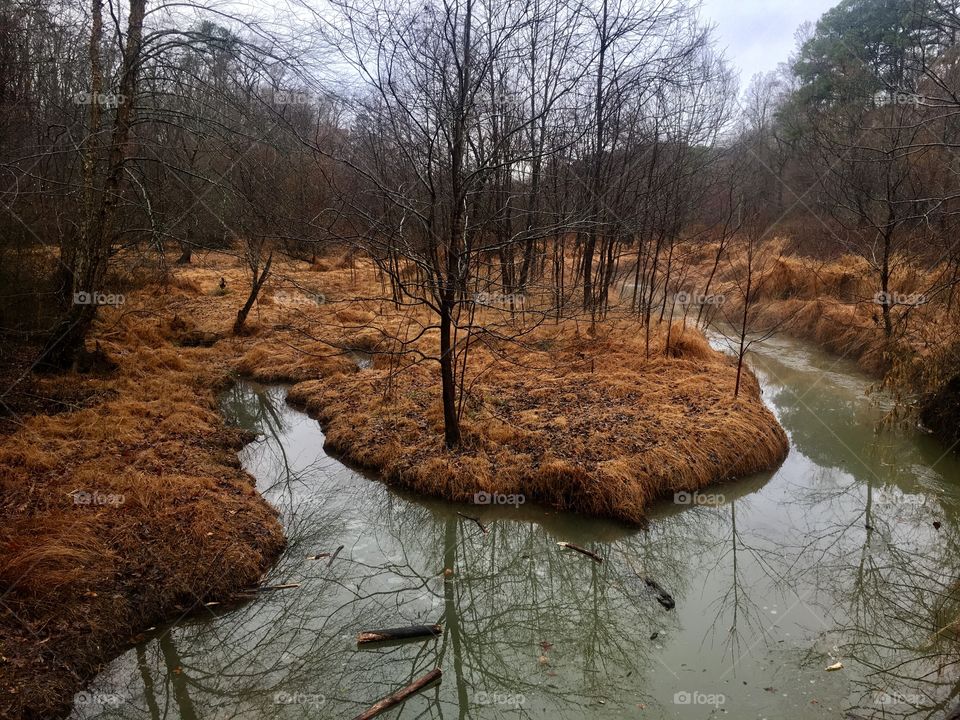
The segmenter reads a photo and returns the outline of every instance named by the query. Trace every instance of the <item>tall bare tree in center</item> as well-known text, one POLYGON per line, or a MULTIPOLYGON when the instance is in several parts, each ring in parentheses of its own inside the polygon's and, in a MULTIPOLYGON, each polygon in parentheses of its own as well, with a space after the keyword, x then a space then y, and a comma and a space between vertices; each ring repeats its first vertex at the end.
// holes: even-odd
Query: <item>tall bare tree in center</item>
POLYGON ((512 210, 509 192, 491 198, 489 191, 494 178, 522 178, 556 151, 555 138, 542 138, 536 129, 559 101, 574 89, 586 63, 568 61, 547 84, 548 92, 530 82, 538 73, 523 66, 554 54, 571 55, 571 35, 576 33, 578 6, 559 0, 536 3, 504 3, 497 0, 448 0, 438 4, 360 2, 339 4, 341 24, 334 28, 335 42, 366 83, 358 103, 357 146, 346 160, 365 182, 366 192, 355 201, 354 210, 363 217, 368 249, 374 256, 398 255, 416 269, 416 279, 397 277, 401 297, 411 305, 427 305, 435 316, 439 339, 439 362, 446 446, 459 445, 457 335, 462 316, 471 315, 471 282, 483 257, 496 253, 504 244, 524 248, 529 232, 548 233, 536 223, 518 224, 519 232, 496 233, 512 210))

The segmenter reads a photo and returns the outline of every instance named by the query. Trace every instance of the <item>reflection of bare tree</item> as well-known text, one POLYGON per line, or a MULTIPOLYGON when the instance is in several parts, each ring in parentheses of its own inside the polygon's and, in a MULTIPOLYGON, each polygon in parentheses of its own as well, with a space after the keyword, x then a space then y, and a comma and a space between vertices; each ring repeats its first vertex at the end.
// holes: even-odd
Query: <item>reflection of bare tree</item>
POLYGON ((406 712, 418 717, 494 718, 506 715, 580 717, 601 701, 624 696, 648 702, 641 677, 650 670, 651 631, 666 631, 673 619, 647 594, 641 580, 619 556, 682 594, 682 561, 675 553, 693 547, 702 518, 696 514, 667 532, 687 534, 684 542, 663 535, 664 527, 646 532, 617 530, 609 523, 582 522, 584 536, 558 537, 564 526, 538 509, 484 509, 487 536, 448 505, 435 502, 413 503, 326 458, 302 457, 282 443, 309 429, 316 443, 317 427, 278 404, 283 394, 239 384, 231 391, 232 417, 265 434, 265 441, 247 447, 244 458, 266 495, 280 510, 291 545, 267 582, 300 582, 300 589, 270 593, 221 617, 176 626, 138 650, 123 693, 135 700, 121 708, 105 708, 102 717, 144 718, 169 717, 301 717, 311 715, 338 717, 353 714, 437 665, 446 669, 443 684, 408 702, 406 712), (434 641, 358 651, 354 635, 364 628, 442 621, 444 634, 434 641), (558 538, 589 544, 594 536, 608 541, 595 547, 612 559, 603 566, 556 548, 558 538), (346 545, 334 564, 305 557, 346 545), (539 516, 545 523, 518 521, 539 516))
POLYGON ((190 695, 188 683, 188 676, 184 673, 179 655, 174 645, 170 632, 161 635, 158 641, 165 663, 167 672, 167 677, 172 687, 172 694, 179 712, 179 717, 183 720, 192 720, 197 717, 190 695))
POLYGON ((730 584, 728 589, 715 600, 716 612, 712 626, 714 633, 723 633, 724 652, 730 655, 731 668, 735 668, 741 657, 751 649, 750 642, 743 639, 745 635, 750 638, 758 635, 763 636, 767 631, 762 611, 751 595, 752 582, 745 580, 741 571, 742 553, 750 553, 759 566, 764 567, 762 549, 749 546, 737 531, 736 511, 737 501, 735 500, 728 504, 730 522, 729 533, 729 547, 722 550, 717 554, 716 567, 720 568, 729 563, 730 584))
MULTIPOLYGON (((406 703, 402 717, 478 719, 506 717, 592 717, 604 714, 600 702, 655 705, 657 687, 687 680, 663 662, 660 644, 684 632, 678 617, 692 591, 708 591, 701 646, 719 639, 723 666, 711 677, 719 684, 737 676, 743 660, 784 640, 765 604, 803 609, 819 638, 808 659, 818 674, 834 654, 845 662, 844 678, 856 687, 847 704, 856 717, 934 717, 956 695, 952 621, 959 614, 951 574, 957 555, 957 525, 947 502, 918 507, 902 504, 915 480, 893 467, 883 483, 870 481, 870 471, 803 464, 810 476, 778 481, 791 489, 769 523, 757 508, 767 476, 723 486, 725 501, 716 507, 661 507, 643 531, 521 507, 462 509, 490 527, 486 535, 448 503, 413 498, 368 480, 318 452, 323 438, 314 422, 282 406, 283 389, 260 390, 241 383, 231 397, 240 418, 266 437, 245 449, 243 459, 267 497, 280 511, 291 545, 266 582, 300 582, 300 589, 267 593, 222 617, 177 625, 117 663, 109 678, 125 677, 118 694, 131 699, 121 707, 106 707, 97 716, 134 720, 162 718, 347 717, 437 666, 444 668, 444 682, 406 703), (445 629, 436 640, 358 651, 354 639, 360 629, 440 621, 445 629), (653 576, 678 598, 678 612, 667 613, 652 598, 642 577, 653 576), (559 539, 589 547, 608 559, 602 564, 556 548, 559 539), (877 701, 883 691, 893 700, 920 697, 917 707, 877 701), (345 545, 335 562, 306 559, 345 545), (931 516, 944 520, 940 532, 930 525, 931 516)), ((892 450, 874 449, 873 462, 893 462, 892 450)))
POLYGON ((810 663, 818 665, 833 654, 842 658, 856 689, 850 698, 850 712, 857 717, 939 717, 957 701, 957 632, 948 628, 960 615, 956 570, 957 538, 957 508, 933 490, 941 478, 960 478, 960 461, 929 440, 893 432, 864 432, 864 428, 878 426, 885 413, 883 397, 873 404, 855 401, 867 386, 845 388, 842 381, 824 383, 822 374, 800 369, 777 355, 756 358, 759 368, 774 379, 772 401, 795 446, 817 463, 812 482, 797 485, 787 505, 795 510, 791 528, 778 528, 776 537, 764 536, 786 559, 782 564, 788 586, 809 588, 803 602, 821 621, 821 641, 810 654, 810 663))
POLYGON ((941 638, 938 616, 945 607, 957 608, 954 562, 957 555, 955 523, 942 523, 942 532, 934 528, 931 519, 955 512, 948 506, 920 505, 894 485, 879 486, 868 472, 860 481, 843 472, 825 473, 813 489, 795 499, 796 506, 819 511, 816 527, 804 526, 789 542, 779 541, 779 551, 791 559, 787 581, 790 586, 810 588, 805 604, 815 612, 826 631, 807 659, 815 666, 842 658, 855 686, 849 709, 857 717, 937 717, 958 697, 956 638, 941 638))
POLYGON ((160 709, 156 697, 156 692, 148 664, 144 647, 141 645, 136 648, 137 662, 143 685, 143 696, 149 716, 150 720, 159 720, 160 716, 160 709))

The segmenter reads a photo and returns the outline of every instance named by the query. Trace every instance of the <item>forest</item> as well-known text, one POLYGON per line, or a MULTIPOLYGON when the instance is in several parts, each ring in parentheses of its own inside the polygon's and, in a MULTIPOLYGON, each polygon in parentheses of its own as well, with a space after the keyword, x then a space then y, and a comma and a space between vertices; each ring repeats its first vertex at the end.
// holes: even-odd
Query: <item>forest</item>
POLYGON ((703 717, 960 718, 960 55, 960 4, 952 0, 845 0, 795 29, 793 51, 772 70, 742 77, 720 44, 706 5, 687 0, 2 0, 0 25, 0 718, 438 717, 703 717))

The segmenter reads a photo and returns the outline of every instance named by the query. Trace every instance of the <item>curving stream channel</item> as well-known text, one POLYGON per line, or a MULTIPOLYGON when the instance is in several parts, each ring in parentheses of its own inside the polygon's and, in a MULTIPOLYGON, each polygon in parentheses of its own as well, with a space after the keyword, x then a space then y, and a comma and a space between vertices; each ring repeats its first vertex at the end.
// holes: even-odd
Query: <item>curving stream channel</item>
POLYGON ((228 420, 262 434, 241 453, 260 490, 280 511, 290 545, 265 582, 301 584, 299 588, 266 592, 241 607, 217 615, 214 608, 165 628, 115 660, 76 701, 73 718, 163 719, 348 718, 437 666, 443 670, 443 682, 384 715, 395 718, 855 718, 944 717, 960 691, 957 633, 946 627, 959 616, 960 466, 956 454, 916 431, 874 431, 886 409, 865 394, 870 383, 851 366, 792 339, 767 340, 750 358, 769 404, 790 436, 791 452, 778 471, 718 486, 688 506, 664 500, 642 529, 531 507, 459 506, 396 492, 325 455, 319 424, 284 403, 285 388, 238 383, 222 398, 228 420), (444 633, 432 641, 359 651, 354 640, 360 630, 441 621, 444 633), (651 576, 675 597, 676 609, 662 608, 639 576, 651 576), (559 540, 586 546, 607 559, 603 564, 557 546, 559 540), (305 558, 344 546, 333 563, 305 558), (489 528, 487 535, 456 511, 480 517, 489 528))

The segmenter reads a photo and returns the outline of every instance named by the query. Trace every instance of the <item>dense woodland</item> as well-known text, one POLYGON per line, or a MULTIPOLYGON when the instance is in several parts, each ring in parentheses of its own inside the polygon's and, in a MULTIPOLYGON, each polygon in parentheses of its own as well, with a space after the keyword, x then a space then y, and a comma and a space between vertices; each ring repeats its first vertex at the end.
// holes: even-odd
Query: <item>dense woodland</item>
MULTIPOLYGON (((320 8, 305 0, 257 17, 218 3, 11 1, 0 12, 0 156, 5 180, 0 208, 4 347, 36 347, 37 368, 73 367, 105 293, 119 292, 109 273, 188 263, 196 249, 227 248, 248 262, 251 291, 234 324, 239 332, 277 253, 310 260, 336 246, 376 260, 397 303, 430 307, 440 332, 439 364, 449 446, 459 442, 455 414, 458 367, 479 291, 488 302, 534 305, 544 316, 582 310, 599 319, 624 297, 646 328, 673 317, 675 292, 706 291, 726 255, 742 263, 742 305, 751 305, 768 240, 787 237, 790 251, 824 260, 850 254, 864 258, 868 290, 846 301, 864 305, 890 345, 884 371, 916 347, 899 346, 916 306, 936 302, 946 318, 956 313, 960 252, 957 243, 958 9, 938 1, 846 0, 797 35, 796 53, 775 72, 740 83, 731 73, 694 4, 613 0, 455 0, 439 3, 351 0, 320 8), (923 275, 910 298, 893 286, 899 268, 923 275), (708 264, 691 269, 697 248, 708 264)), ((946 351, 907 395, 936 393, 955 376, 946 351)), ((749 312, 737 321, 746 335, 749 312)))

